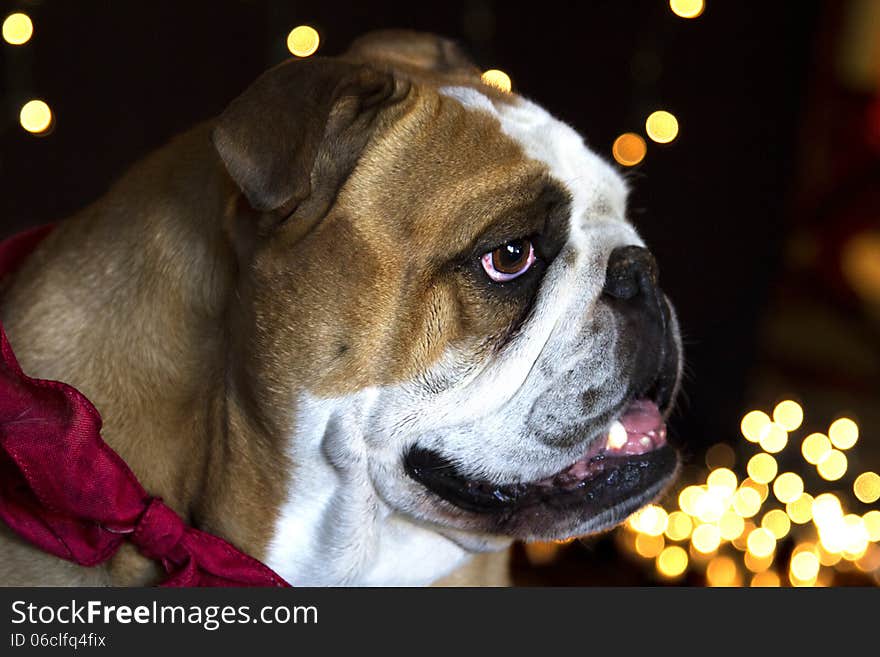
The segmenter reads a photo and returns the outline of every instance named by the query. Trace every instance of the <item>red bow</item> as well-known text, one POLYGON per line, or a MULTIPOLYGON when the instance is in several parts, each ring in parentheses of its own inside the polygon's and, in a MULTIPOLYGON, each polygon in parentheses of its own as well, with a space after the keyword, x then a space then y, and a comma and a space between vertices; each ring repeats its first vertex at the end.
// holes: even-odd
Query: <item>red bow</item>
MULTIPOLYGON (((0 519, 26 540, 47 552, 85 566, 93 566, 108 560, 126 539, 131 541, 146 557, 160 562, 169 576, 162 584, 166 586, 289 586, 286 582, 265 565, 246 555, 218 537, 187 526, 181 518, 158 498, 149 496, 122 458, 100 438, 101 415, 81 393, 64 383, 29 378, 22 372, 0 323, 0 519)), ((41 227, 0 243, 0 278, 15 270, 52 227, 41 227)))

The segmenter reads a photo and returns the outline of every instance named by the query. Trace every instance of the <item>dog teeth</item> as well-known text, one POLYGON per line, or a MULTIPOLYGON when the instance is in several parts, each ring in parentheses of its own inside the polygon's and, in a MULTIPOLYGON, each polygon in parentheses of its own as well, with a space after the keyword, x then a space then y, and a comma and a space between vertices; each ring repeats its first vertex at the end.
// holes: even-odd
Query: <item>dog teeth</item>
POLYGON ((647 436, 642 436, 639 440, 640 445, 645 448, 650 447, 653 445, 651 438, 647 436))
POLYGON ((623 447, 628 442, 628 435, 626 430, 622 423, 616 420, 612 424, 609 431, 605 448, 617 450, 623 447))

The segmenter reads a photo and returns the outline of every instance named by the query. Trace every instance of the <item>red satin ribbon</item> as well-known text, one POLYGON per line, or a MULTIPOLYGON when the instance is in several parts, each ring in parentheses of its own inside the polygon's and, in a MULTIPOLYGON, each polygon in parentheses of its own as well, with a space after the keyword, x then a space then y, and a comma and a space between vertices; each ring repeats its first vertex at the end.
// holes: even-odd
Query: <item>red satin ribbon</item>
MULTIPOLYGON (((168 575, 162 586, 289 586, 283 579, 262 563, 239 551, 224 540, 186 525, 182 519, 158 498, 149 495, 120 456, 100 438, 101 416, 89 401, 73 387, 59 382, 29 378, 22 372, 0 322, 0 518, 20 536, 46 552, 85 566, 94 566, 108 560, 124 541, 130 541, 147 557, 161 563, 168 575)), ((52 227, 42 227, 21 234, 0 243, 0 280, 18 267, 52 227)))

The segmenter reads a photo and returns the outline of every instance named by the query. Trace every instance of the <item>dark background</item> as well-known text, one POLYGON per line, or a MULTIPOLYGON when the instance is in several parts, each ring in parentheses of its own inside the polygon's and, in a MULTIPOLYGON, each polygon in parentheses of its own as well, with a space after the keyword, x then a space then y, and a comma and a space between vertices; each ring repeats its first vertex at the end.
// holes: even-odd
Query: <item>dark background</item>
MULTIPOLYGON (((852 90, 836 77, 834 61, 846 38, 847 12, 859 2, 709 2, 705 13, 694 21, 675 17, 664 0, 514 3, 480 0, 440 2, 275 2, 264 0, 77 2, 19 0, 5 3, 3 13, 26 10, 37 25, 33 39, 21 48, 2 44, 2 121, 0 135, 0 237, 27 226, 60 219, 98 197, 132 162, 198 121, 217 114, 263 70, 289 56, 284 40, 292 26, 314 25, 323 37, 318 55, 339 54, 355 36, 376 28, 401 27, 437 32, 460 40, 483 68, 501 68, 511 75, 515 90, 535 100, 579 130, 595 150, 609 158, 614 137, 626 131, 644 132, 644 118, 656 108, 669 109, 680 119, 680 136, 668 146, 649 143, 645 162, 626 172, 633 187, 630 216, 659 259, 662 285, 677 306, 686 341, 688 380, 670 430, 686 441, 695 462, 709 443, 737 440, 739 419, 752 402, 768 411, 777 400, 793 395, 825 423, 843 411, 859 416, 865 436, 877 423, 880 360, 877 299, 860 297, 842 277, 838 258, 846 237, 878 226, 878 154, 865 118, 876 99, 877 88, 852 90), (30 136, 17 124, 20 105, 33 96, 47 100, 57 119, 50 135, 30 136)), ((577 569, 527 571, 523 582, 577 582, 592 562, 614 563, 612 553, 607 560, 575 560, 577 569)), ((860 455, 876 470, 880 461, 876 445, 860 455)), ((588 549, 594 557, 604 549, 601 543, 588 549)))

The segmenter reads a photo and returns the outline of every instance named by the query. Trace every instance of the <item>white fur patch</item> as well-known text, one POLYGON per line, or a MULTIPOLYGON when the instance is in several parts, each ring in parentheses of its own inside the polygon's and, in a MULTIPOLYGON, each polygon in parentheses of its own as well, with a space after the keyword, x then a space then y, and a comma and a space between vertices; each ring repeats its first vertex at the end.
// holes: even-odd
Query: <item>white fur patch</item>
POLYGON ((288 441, 290 462, 296 464, 287 498, 280 510, 278 523, 265 562, 294 586, 425 586, 448 574, 468 557, 466 552, 452 541, 396 513, 377 495, 366 466, 366 445, 359 427, 376 397, 376 390, 366 390, 356 395, 337 399, 318 399, 306 394, 299 401, 297 431, 288 441))

